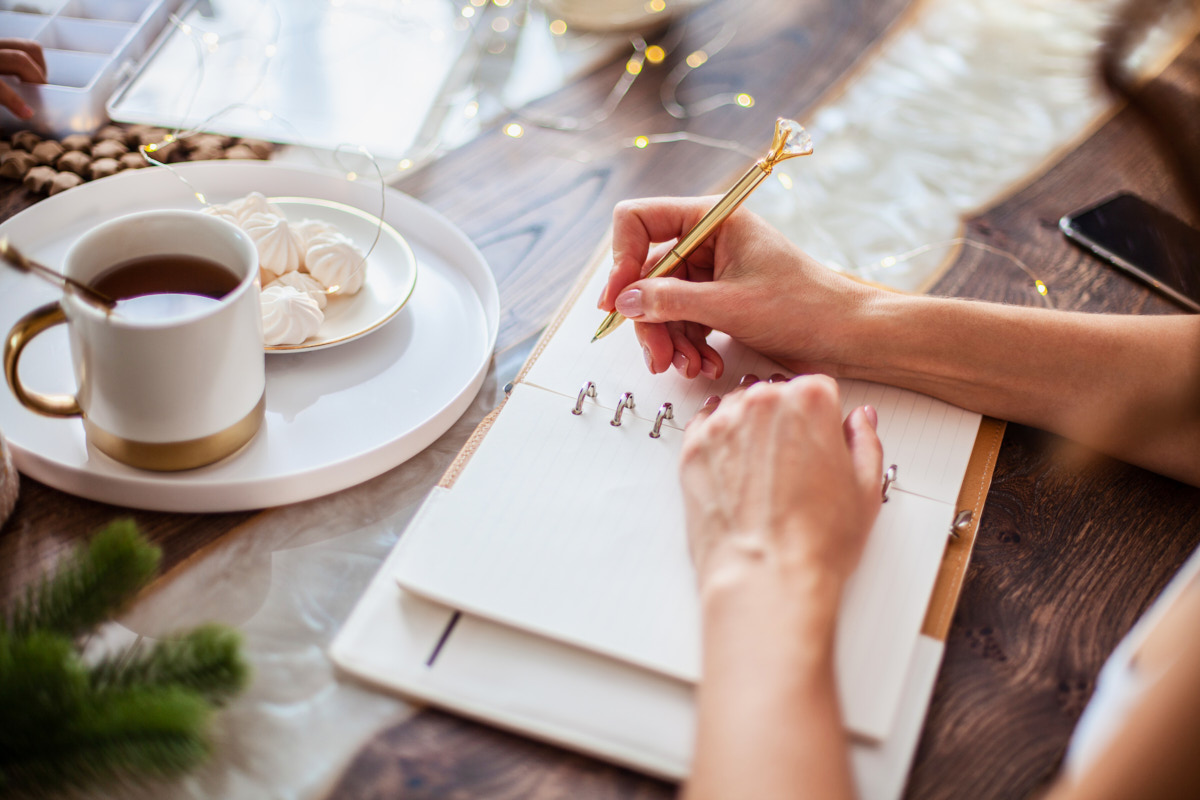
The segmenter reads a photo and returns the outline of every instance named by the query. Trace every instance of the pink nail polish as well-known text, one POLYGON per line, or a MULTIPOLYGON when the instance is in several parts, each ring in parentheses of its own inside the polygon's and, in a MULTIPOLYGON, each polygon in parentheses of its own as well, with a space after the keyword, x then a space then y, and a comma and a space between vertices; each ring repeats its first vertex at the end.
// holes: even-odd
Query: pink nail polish
POLYGON ((717 364, 711 360, 706 358, 702 358, 700 370, 702 374, 711 379, 717 379, 717 364))
POLYGON ((651 353, 648 348, 643 348, 644 359, 647 367, 651 373, 655 372, 651 353))
POLYGON ((683 353, 677 352, 674 356, 672 362, 674 367, 682 374, 686 375, 689 359, 683 353))
POLYGON ((876 429, 878 425, 878 414, 876 409, 870 405, 863 406, 864 413, 873 429, 876 429))
POLYGON ((638 289, 631 289, 623 292, 616 298, 616 310, 626 317, 631 318, 641 317, 644 313, 642 303, 642 292, 638 289))

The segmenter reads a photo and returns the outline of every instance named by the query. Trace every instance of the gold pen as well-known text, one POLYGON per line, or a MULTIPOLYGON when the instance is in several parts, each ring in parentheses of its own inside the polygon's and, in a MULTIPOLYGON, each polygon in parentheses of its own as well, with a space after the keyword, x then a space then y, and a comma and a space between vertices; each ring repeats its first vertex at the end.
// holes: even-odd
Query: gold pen
MULTIPOLYGON (((770 151, 752 166, 741 178, 700 220, 697 224, 668 251, 643 278, 662 277, 674 271, 749 195, 772 171, 776 164, 787 159, 811 154, 813 150, 810 136, 800 124, 792 120, 779 118, 776 123, 774 136, 770 151)), ((614 309, 602 322, 591 342, 597 341, 615 330, 626 318, 614 309)))

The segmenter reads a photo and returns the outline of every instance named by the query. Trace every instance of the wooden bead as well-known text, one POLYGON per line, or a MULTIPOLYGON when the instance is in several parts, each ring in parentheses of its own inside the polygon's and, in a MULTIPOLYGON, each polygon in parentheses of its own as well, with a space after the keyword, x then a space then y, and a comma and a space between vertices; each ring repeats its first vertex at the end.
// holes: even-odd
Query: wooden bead
POLYGON ((69 172, 81 176, 87 175, 91 160, 90 156, 80 151, 68 151, 59 158, 56 165, 60 172, 69 172))
POLYGON ((126 129, 116 125, 109 125, 102 128, 96 132, 95 137, 96 142, 104 141, 108 140, 125 141, 128 134, 126 129))
POLYGON ((16 180, 22 180, 29 170, 36 165, 36 159, 32 154, 23 150, 12 150, 0 156, 0 177, 16 180))
POLYGON ((258 160, 258 156, 248 147, 239 144, 232 147, 225 151, 224 156, 226 159, 239 160, 258 160))
POLYGON ((56 163, 59 158, 64 152, 64 148, 59 142, 52 140, 46 140, 37 144, 31 152, 39 165, 52 165, 56 163))
POLYGON ((114 158, 100 158, 93 161, 89 167, 89 173, 92 180, 99 179, 113 175, 122 170, 120 162, 114 158))
POLYGON ((12 144, 8 141, 0 140, 0 155, 10 151, 13 149, 12 144))
POLYGON ((23 184, 25 188, 38 194, 46 194, 54 177, 59 173, 51 167, 47 166, 35 166, 30 169, 23 179, 23 184))
POLYGON ((118 159, 122 155, 130 151, 124 142, 115 140, 105 140, 96 143, 91 150, 92 157, 96 159, 118 159))
POLYGON ((225 150, 219 146, 206 146, 202 147, 196 147, 192 148, 188 156, 189 160, 196 161, 219 160, 225 157, 225 150))
POLYGON ((191 136, 185 140, 190 149, 194 150, 205 149, 209 150, 214 149, 218 149, 223 150, 231 145, 233 141, 231 137, 218 134, 205 133, 191 136))
POLYGON ((140 152, 130 152, 123 155, 118 159, 123 169, 140 169, 149 166, 140 152))
POLYGON ((60 172, 52 180, 48 194, 52 196, 75 187, 83 183, 84 179, 80 176, 74 173, 68 172, 60 172))
POLYGON ((242 139, 239 144, 248 148, 255 153, 256 157, 264 160, 269 158, 274 149, 274 144, 267 141, 255 139, 242 139))
POLYGON ((92 149, 93 141, 91 137, 86 134, 72 134, 62 139, 62 144, 65 150, 90 153, 92 149))
POLYGON ((24 130, 16 133, 12 136, 12 144, 15 149, 19 149, 27 151, 31 151, 36 145, 42 141, 41 137, 32 131, 24 130))

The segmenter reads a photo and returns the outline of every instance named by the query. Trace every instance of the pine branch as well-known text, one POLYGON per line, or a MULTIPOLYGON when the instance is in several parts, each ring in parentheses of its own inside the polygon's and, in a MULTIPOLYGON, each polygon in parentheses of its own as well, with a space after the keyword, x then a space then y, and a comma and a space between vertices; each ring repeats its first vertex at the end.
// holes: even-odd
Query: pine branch
POLYGON ((134 781, 173 776, 194 768, 208 756, 209 748, 205 735, 210 711, 208 703, 196 693, 176 687, 137 687, 104 693, 88 699, 71 718, 59 720, 57 724, 29 731, 21 741, 0 749, 0 790, 44 793, 69 788, 90 787, 119 778, 134 781))
POLYGON ((40 630, 59 633, 74 638, 99 624, 116 612, 147 584, 157 570, 161 554, 159 549, 147 543, 140 535, 133 520, 116 520, 93 537, 86 547, 79 547, 52 578, 45 579, 16 604, 8 616, 7 630, 14 635, 40 630))
POLYGON ((249 667, 240 655, 241 637, 237 632, 224 626, 212 624, 196 628, 184 635, 159 641, 148 651, 126 660, 119 656, 103 660, 90 670, 92 689, 104 691, 138 685, 153 686, 178 685, 197 692, 215 705, 220 706, 244 688, 249 678, 249 667))
POLYGON ((48 725, 53 726, 75 715, 89 689, 86 669, 77 657, 70 641, 58 635, 38 632, 19 638, 0 632, 0 721, 0 754, 21 742, 27 735, 48 725))

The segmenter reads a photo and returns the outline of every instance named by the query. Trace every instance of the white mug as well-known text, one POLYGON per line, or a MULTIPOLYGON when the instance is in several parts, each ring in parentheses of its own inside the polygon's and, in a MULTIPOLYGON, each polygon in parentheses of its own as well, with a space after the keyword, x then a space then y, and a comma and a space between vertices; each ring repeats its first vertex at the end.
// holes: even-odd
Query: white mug
POLYGON ((236 452, 251 440, 261 425, 265 409, 265 362, 259 294, 257 249, 245 233, 228 221, 194 211, 168 210, 136 213, 108 221, 84 234, 67 252, 63 272, 74 280, 89 284, 112 267, 132 259, 156 256, 193 256, 215 262, 235 273, 237 287, 203 309, 145 321, 122 316, 120 303, 111 313, 68 289, 60 301, 38 308, 17 322, 7 338, 4 369, 12 391, 23 405, 38 413, 60 417, 82 417, 88 443, 105 454, 131 466, 154 470, 182 470, 209 464, 236 452), (76 395, 47 395, 23 386, 17 372, 22 349, 43 329, 67 322, 77 390, 76 395))

